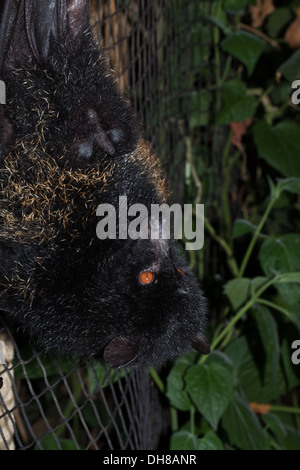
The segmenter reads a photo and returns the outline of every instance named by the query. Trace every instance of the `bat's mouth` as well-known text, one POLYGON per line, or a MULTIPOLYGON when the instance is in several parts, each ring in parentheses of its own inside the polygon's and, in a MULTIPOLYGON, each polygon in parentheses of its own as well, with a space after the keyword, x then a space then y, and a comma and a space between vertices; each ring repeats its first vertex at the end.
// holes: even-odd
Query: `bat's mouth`
MULTIPOLYGON (((139 348, 138 344, 134 344, 129 341, 125 336, 116 336, 109 342, 104 351, 104 359, 110 367, 114 368, 118 368, 127 366, 133 364, 138 357, 139 353, 139 348)), ((191 342, 192 347, 202 354, 206 355, 210 353, 210 345, 208 341, 202 333, 198 333, 191 342)))

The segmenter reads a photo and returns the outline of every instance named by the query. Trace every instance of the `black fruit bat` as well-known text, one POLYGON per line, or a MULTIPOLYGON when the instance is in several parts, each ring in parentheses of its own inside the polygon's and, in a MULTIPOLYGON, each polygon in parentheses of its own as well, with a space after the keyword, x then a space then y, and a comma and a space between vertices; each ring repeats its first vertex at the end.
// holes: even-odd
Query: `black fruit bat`
POLYGON ((195 278, 191 273, 187 264, 180 256, 173 240, 153 239, 99 239, 96 234, 97 217, 96 212, 99 204, 110 204, 117 209, 120 196, 126 196, 128 205, 139 203, 150 209, 152 204, 161 204, 167 201, 165 180, 157 159, 142 138, 137 122, 127 100, 119 94, 113 74, 107 70, 106 58, 92 38, 86 0, 2 0, 0 26, 0 78, 6 85, 6 104, 1 104, 0 119, 0 307, 11 319, 45 350, 87 358, 104 358, 113 368, 126 365, 144 367, 163 363, 187 351, 191 345, 204 354, 209 353, 209 345, 203 333, 206 315, 206 302, 195 278))

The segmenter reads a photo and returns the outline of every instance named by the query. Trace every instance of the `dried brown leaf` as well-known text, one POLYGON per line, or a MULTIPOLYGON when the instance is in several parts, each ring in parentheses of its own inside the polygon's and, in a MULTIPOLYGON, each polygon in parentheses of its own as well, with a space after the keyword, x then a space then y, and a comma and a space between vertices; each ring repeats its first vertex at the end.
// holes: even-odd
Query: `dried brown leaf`
POLYGON ((250 12, 252 20, 252 26, 257 28, 261 27, 268 15, 269 16, 275 9, 275 7, 273 3, 273 0, 257 0, 257 5, 254 5, 250 6, 250 12))
POLYGON ((264 404, 255 402, 251 402, 250 405, 250 407, 255 414, 266 414, 270 411, 271 407, 269 404, 264 404))
POLYGON ((295 20, 291 23, 287 30, 285 34, 285 40, 289 46, 293 49, 296 49, 300 47, 300 8, 298 8, 297 11, 297 16, 295 20))
POLYGON ((231 140, 232 145, 236 146, 237 148, 242 149, 242 137, 246 134, 248 127, 252 124, 252 120, 249 118, 242 122, 234 122, 230 123, 230 126, 233 133, 231 140))

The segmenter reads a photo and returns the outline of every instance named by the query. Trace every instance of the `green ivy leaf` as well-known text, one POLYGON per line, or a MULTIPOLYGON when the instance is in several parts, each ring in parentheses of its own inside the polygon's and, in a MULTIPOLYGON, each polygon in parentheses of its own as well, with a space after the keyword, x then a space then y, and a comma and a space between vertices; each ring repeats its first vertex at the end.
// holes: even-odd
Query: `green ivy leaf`
POLYGON ((264 241, 260 249, 258 257, 263 270, 268 277, 281 274, 280 282, 276 282, 275 286, 288 304, 294 304, 300 301, 300 289, 299 285, 300 279, 300 235, 296 234, 285 234, 278 238, 269 238, 264 241))
POLYGON ((238 279, 233 279, 227 282, 224 287, 224 291, 231 303, 234 310, 236 310, 245 303, 249 296, 249 289, 251 280, 248 278, 236 278, 238 279))
POLYGON ((273 436, 270 438, 274 441, 274 435, 279 447, 284 450, 300 450, 300 433, 286 423, 281 420, 279 416, 271 412, 261 416, 263 421, 268 427, 268 429, 272 431, 273 436))
POLYGON ((283 283, 287 284, 292 283, 300 283, 300 272, 290 272, 288 273, 284 273, 280 275, 277 282, 276 283, 278 284, 283 283))
POLYGON ((198 445, 198 450, 224 450, 224 448, 223 444, 219 438, 216 434, 216 433, 211 430, 209 430, 199 442, 198 445))
POLYGON ((189 366, 183 363, 177 362, 172 368, 167 378, 167 389, 166 396, 169 398, 171 406, 183 411, 191 409, 192 405, 187 393, 184 389, 185 385, 185 382, 183 378, 189 366))
POLYGON ((263 360, 261 354, 263 353, 262 348, 258 350, 258 346, 261 344, 261 340, 256 338, 255 336, 251 337, 242 336, 230 344, 226 349, 225 353, 232 362, 235 379, 242 387, 245 395, 249 402, 254 401, 266 403, 276 399, 286 391, 286 387, 284 377, 281 369, 277 370, 275 374, 273 368, 273 359, 271 353, 263 360), (257 351, 261 351, 259 357, 254 358, 253 353, 257 351), (249 344, 250 340, 252 344, 252 349, 249 344))
POLYGON ((252 279, 251 278, 250 289, 251 296, 252 298, 255 294, 256 296, 256 291, 268 281, 268 278, 263 276, 258 276, 252 279))
POLYGON ((224 51, 230 54, 240 60, 246 67, 250 76, 254 70, 257 63, 265 48, 265 44, 263 40, 252 34, 246 31, 240 30, 241 31, 234 32, 229 35, 222 41, 221 46, 224 51))
POLYGON ((222 92, 222 96, 224 103, 224 105, 218 116, 217 120, 218 124, 229 124, 232 122, 242 122, 249 118, 253 116, 258 105, 258 102, 256 98, 247 94, 247 87, 241 80, 237 79, 232 79, 234 80, 229 80, 224 84, 222 92))
POLYGON ((231 361, 233 365, 233 368, 235 376, 238 377, 239 373, 239 370, 248 359, 250 353, 248 343, 247 345, 246 337, 242 336, 234 341, 225 349, 225 353, 231 361))
POLYGON ((277 7, 274 11, 268 18, 266 22, 266 27, 267 33, 270 37, 275 38, 277 38, 280 33, 285 26, 293 19, 292 13, 290 8, 283 8, 277 7))
POLYGON ((187 431, 179 431, 172 434, 170 444, 170 450, 195 450, 199 449, 199 441, 195 435, 187 431))
POLYGON ((214 430, 216 429, 219 421, 233 393, 233 375, 226 364, 222 364, 220 360, 210 360, 203 364, 198 364, 191 367, 186 375, 186 388, 199 412, 206 418, 214 430))
POLYGON ((231 444, 242 450, 268 450, 268 445, 266 435, 263 430, 256 415, 251 410, 247 401, 242 397, 236 393, 231 400, 222 418, 222 424, 225 429, 226 430, 231 444))
POLYGON ((243 14, 247 5, 248 5, 251 0, 225 0, 224 5, 224 10, 232 14, 243 14))
POLYGON ((273 167, 279 171, 283 176, 290 177, 300 177, 300 158, 295 158, 298 154, 300 146, 300 138, 299 125, 291 121, 282 121, 273 127, 264 122, 258 122, 253 127, 253 133, 255 144, 256 144, 259 156, 268 162, 273 167))
POLYGON ((257 226, 246 220, 242 219, 236 219, 234 223, 233 229, 232 238, 237 238, 244 235, 248 233, 254 233, 257 228, 257 226))
POLYGON ((246 278, 239 278, 233 279, 227 282, 224 287, 224 292, 229 299, 234 310, 236 310, 244 304, 249 298, 254 296, 256 290, 266 282, 268 278, 261 276, 252 279, 246 278))
POLYGON ((285 429, 287 433, 282 440, 284 445, 287 450, 300 450, 300 432, 292 427, 288 425, 285 425, 285 429))
POLYGON ((300 270, 300 235, 296 234, 286 234, 276 238, 270 237, 264 241, 260 249, 259 258, 262 267, 267 276, 271 276, 275 274, 288 273, 288 274, 300 270))
POLYGON ((278 72, 280 73, 291 83, 300 76, 300 50, 297 50, 279 67, 278 72))
POLYGON ((270 365, 270 379, 272 383, 271 387, 277 387, 277 376, 279 368, 280 352, 280 347, 277 324, 273 317, 268 308, 262 305, 257 304, 253 311, 253 315, 255 319, 260 334, 261 340, 266 356, 266 360, 270 365))
POLYGON ((227 17, 226 11, 222 8, 220 8, 220 2, 213 0, 208 3, 204 2, 198 2, 200 9, 201 14, 208 19, 211 23, 215 25, 222 30, 225 35, 232 31, 232 26, 229 21, 227 17))
POLYGON ((292 364, 291 356, 293 351, 294 351, 291 347, 292 339, 284 338, 282 342, 281 349, 281 358, 283 366, 286 382, 287 380, 287 390, 291 390, 295 387, 298 387, 300 379, 300 374, 299 365, 292 364))
POLYGON ((262 414, 261 419, 268 425, 269 429, 273 432, 275 436, 279 437, 280 439, 284 438, 287 434, 287 431, 284 425, 280 419, 277 415, 271 412, 266 413, 268 414, 262 414))
POLYGON ((294 177, 289 177, 291 178, 279 179, 277 181, 277 186, 280 191, 287 191, 293 193, 299 194, 300 192, 300 178, 294 177))

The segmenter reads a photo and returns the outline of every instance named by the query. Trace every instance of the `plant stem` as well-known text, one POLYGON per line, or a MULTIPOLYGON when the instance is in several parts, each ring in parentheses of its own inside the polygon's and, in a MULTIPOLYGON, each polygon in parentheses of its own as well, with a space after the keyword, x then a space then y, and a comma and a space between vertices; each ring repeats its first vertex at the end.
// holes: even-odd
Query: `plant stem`
POLYGON ((191 406, 190 411, 190 430, 191 434, 195 435, 195 410, 194 406, 191 406))
POLYGON ((251 255, 252 253, 258 237, 268 217, 277 198, 278 197, 271 197, 270 201, 262 217, 258 226, 254 233, 252 238, 245 255, 242 261, 240 269, 238 273, 238 277, 242 277, 244 273, 251 255))
POLYGON ((229 193, 229 189, 231 170, 231 165, 229 162, 229 154, 231 146, 231 140, 233 134, 231 130, 228 134, 227 141, 225 145, 222 161, 223 177, 223 182, 221 196, 223 211, 224 225, 225 227, 224 232, 227 240, 231 240, 230 239, 231 218, 230 213, 229 193))
POLYGON ((218 242, 223 249, 224 249, 227 255, 227 263, 234 277, 237 277, 239 272, 238 267, 231 248, 226 241, 215 232, 215 230, 206 217, 204 220, 205 229, 206 228, 214 240, 218 242))
POLYGON ((270 44, 275 48, 279 50, 281 49, 281 47, 279 43, 275 40, 258 29, 250 25, 243 23, 239 23, 236 28, 237 28, 237 30, 241 29, 245 29, 245 30, 250 32, 260 37, 264 40, 270 44))
MULTIPOLYGON (((293 407, 298 408, 298 401, 297 390, 293 390, 292 395, 293 407)), ((295 422, 297 430, 300 431, 300 418, 297 413, 295 417, 295 422)))
POLYGON ((69 418, 76 407, 82 392, 81 385, 78 381, 77 377, 75 372, 72 372, 71 378, 72 386, 72 393, 73 395, 68 402, 68 403, 63 413, 64 417, 65 420, 57 430, 55 435, 59 438, 61 437, 66 427, 66 423, 68 418, 69 418))
POLYGON ((260 97, 260 101, 261 101, 267 96, 275 89, 275 85, 273 83, 265 90, 264 90, 260 97))
POLYGON ((271 440, 270 443, 272 447, 276 450, 282 450, 280 446, 275 441, 271 440))
POLYGON ((229 159, 228 155, 231 144, 232 132, 230 132, 228 136, 228 140, 225 147, 223 163, 223 179, 222 198, 223 214, 224 222, 225 228, 224 226, 225 233, 227 240, 231 240, 231 235, 232 229, 230 209, 229 190, 230 183, 231 179, 231 174, 232 168, 235 162, 240 155, 240 151, 235 152, 229 159))
POLYGON ((149 371, 152 378, 154 382, 158 388, 162 393, 165 393, 165 388, 164 384, 158 375, 156 371, 153 367, 150 367, 149 371))
POLYGON ((171 426, 172 432, 176 432, 178 429, 178 414, 176 408, 175 408, 171 406, 170 408, 171 416, 171 426))
POLYGON ((265 305, 282 313, 290 319, 288 320, 291 320, 291 316, 289 311, 286 309, 272 302, 265 299, 258 299, 257 302, 261 304, 265 305))
MULTIPOLYGON (((250 309, 253 304, 256 300, 256 296, 255 298, 251 298, 244 306, 244 307, 240 309, 228 323, 227 325, 213 342, 211 346, 211 350, 215 349, 215 348, 227 334, 233 327, 244 314, 248 309, 250 309)), ((205 357, 207 356, 202 356, 205 357)))
MULTIPOLYGON (((240 319, 252 306, 254 304, 258 301, 263 292, 269 288, 272 285, 280 280, 281 276, 282 275, 278 275, 263 284, 241 309, 233 316, 226 326, 220 333, 213 341, 211 345, 211 351, 216 348, 216 347, 221 341, 230 331, 234 326, 240 319)), ((208 356, 202 356, 200 362, 200 363, 204 363, 208 356)))
POLYGON ((300 408, 298 407, 293 407, 277 405, 270 405, 270 411, 283 412, 290 413, 295 414, 293 413, 300 414, 300 408))
POLYGON ((272 124, 274 120, 280 116, 290 105, 290 102, 288 101, 286 101, 281 107, 270 115, 270 124, 272 124))
POLYGON ((227 58, 224 69, 223 75, 221 81, 221 82, 223 85, 226 81, 228 76, 231 69, 232 60, 232 56, 230 54, 227 58))

